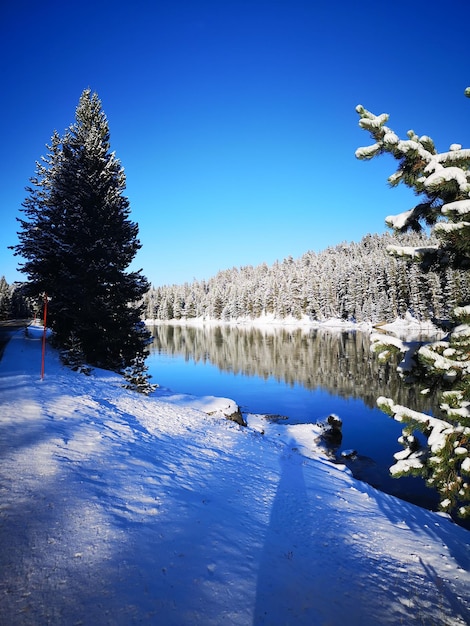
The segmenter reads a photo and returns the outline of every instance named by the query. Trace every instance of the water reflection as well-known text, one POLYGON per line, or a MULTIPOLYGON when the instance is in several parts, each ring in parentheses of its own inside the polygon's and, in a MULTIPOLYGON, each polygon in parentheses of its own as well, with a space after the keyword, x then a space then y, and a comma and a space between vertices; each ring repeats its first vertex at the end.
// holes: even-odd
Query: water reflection
POLYGON ((250 377, 256 376, 264 380, 272 378, 291 387, 298 385, 310 391, 321 390, 342 398, 360 399, 368 408, 376 408, 376 398, 382 395, 392 397, 398 403, 423 412, 438 414, 438 401, 434 395, 422 396, 416 387, 405 385, 396 372, 396 364, 379 365, 376 357, 370 350, 369 334, 357 331, 343 331, 271 329, 248 329, 227 326, 203 327, 160 325, 151 329, 154 337, 151 352, 183 357, 196 363, 211 363, 221 371, 250 377))

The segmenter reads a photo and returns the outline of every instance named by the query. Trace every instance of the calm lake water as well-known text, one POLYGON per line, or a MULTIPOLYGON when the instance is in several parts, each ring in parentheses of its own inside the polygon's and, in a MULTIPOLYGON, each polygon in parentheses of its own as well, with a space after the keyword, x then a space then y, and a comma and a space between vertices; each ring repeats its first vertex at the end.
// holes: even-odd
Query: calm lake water
POLYGON ((339 459, 342 450, 356 449, 358 459, 345 462, 357 477, 386 492, 429 508, 436 509, 437 499, 435 492, 426 488, 422 480, 415 478, 392 479, 387 469, 394 463, 393 454, 402 449, 397 440, 401 433, 400 425, 376 408, 376 399, 381 395, 389 396, 399 403, 430 414, 438 404, 435 398, 420 396, 414 389, 403 384, 393 366, 380 366, 370 350, 369 334, 357 331, 344 331, 269 329, 248 329, 237 327, 199 327, 161 325, 150 328, 154 339, 147 362, 153 382, 179 393, 228 397, 237 402, 243 412, 281 415, 288 418, 287 423, 314 423, 324 420, 333 412, 343 420, 343 441, 337 453, 339 459))

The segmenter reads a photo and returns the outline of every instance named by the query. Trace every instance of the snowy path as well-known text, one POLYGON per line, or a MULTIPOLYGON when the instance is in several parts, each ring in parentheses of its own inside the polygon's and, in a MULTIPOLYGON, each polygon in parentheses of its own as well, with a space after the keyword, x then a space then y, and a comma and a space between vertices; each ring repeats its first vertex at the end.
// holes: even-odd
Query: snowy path
POLYGON ((254 416, 248 429, 175 402, 141 396, 121 389, 119 376, 98 370, 89 378, 62 368, 54 352, 48 349, 45 380, 39 381, 40 339, 24 339, 20 332, 9 342, 0 366, 0 624, 67 624, 258 625, 297 624, 313 626, 424 624, 464 625, 470 623, 470 533, 442 517, 393 498, 353 479, 344 467, 331 465, 312 450, 299 453, 309 439, 308 427, 274 427, 261 436, 254 416))

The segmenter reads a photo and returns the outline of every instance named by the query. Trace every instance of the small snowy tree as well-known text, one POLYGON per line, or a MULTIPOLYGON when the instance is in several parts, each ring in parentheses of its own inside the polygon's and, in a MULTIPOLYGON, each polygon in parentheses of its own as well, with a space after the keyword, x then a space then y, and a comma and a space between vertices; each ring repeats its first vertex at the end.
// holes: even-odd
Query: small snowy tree
POLYGON ((78 345, 88 363, 118 371, 130 364, 136 355, 143 354, 147 339, 139 326, 141 307, 137 304, 150 286, 140 272, 125 272, 141 245, 138 239, 138 226, 130 220, 129 200, 122 194, 125 188, 124 170, 110 148, 109 126, 97 94, 88 89, 81 94, 74 122, 62 137, 54 132, 48 155, 39 162, 23 207, 24 219, 20 219, 19 244, 13 247, 15 253, 27 260, 19 267, 29 278, 29 293, 34 296, 45 293, 49 296, 48 322, 59 345, 69 349, 70 344, 78 345))
POLYGON ((148 367, 145 362, 145 357, 142 355, 137 355, 132 361, 131 363, 123 372, 124 377, 127 382, 123 386, 128 389, 147 395, 155 390, 159 385, 150 383, 151 375, 148 374, 148 367))
MULTIPOLYGON (((440 509, 450 513, 457 511, 462 518, 470 515, 470 303, 462 302, 454 310, 453 328, 446 339, 421 347, 414 356, 416 360, 415 376, 442 390, 442 410, 445 417, 440 419, 414 411, 394 403, 392 399, 383 397, 378 399, 379 406, 396 420, 406 424, 400 442, 405 449, 395 455, 396 462, 390 471, 397 476, 415 474, 424 476, 430 485, 437 489, 441 496, 440 509), (427 438, 427 449, 420 449, 414 434, 416 430, 422 431, 427 438)), ((439 239, 436 245, 421 247, 389 246, 389 253, 408 259, 416 259, 426 268, 434 267, 444 274, 451 268, 467 272, 470 267, 470 149, 462 149, 461 145, 453 144, 448 151, 439 154, 429 136, 417 136, 411 129, 407 139, 401 139, 386 125, 388 114, 374 115, 359 105, 356 109, 360 117, 359 126, 370 133, 374 141, 373 145, 357 149, 356 156, 360 159, 370 159, 380 154, 389 153, 399 162, 397 171, 388 179, 392 187, 402 182, 422 198, 415 207, 399 215, 386 217, 386 223, 397 231, 419 230, 423 223, 434 227, 434 234, 439 239)), ((396 340, 376 336, 375 348, 382 357, 404 346, 396 340)), ((402 365, 404 375, 408 368, 402 365)))
POLYGON ((87 365, 84 353, 81 344, 81 342, 74 331, 72 331, 66 341, 60 346, 60 355, 62 362, 74 371, 78 371, 87 375, 91 373, 91 368, 87 365))

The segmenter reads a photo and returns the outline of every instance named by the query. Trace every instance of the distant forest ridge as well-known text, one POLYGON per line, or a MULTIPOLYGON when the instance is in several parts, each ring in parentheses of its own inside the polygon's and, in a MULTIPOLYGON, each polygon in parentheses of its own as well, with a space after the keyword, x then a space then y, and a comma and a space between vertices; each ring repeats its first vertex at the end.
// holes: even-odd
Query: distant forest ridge
POLYGON ((151 288, 144 298, 145 307, 144 314, 147 319, 163 320, 201 318, 230 321, 242 318, 255 319, 266 314, 282 320, 290 316, 300 319, 304 316, 320 321, 331 318, 338 318, 358 322, 373 322, 391 321, 409 313, 419 320, 445 320, 450 318, 454 307, 470 298, 470 280, 467 273, 450 269, 442 271, 423 271, 418 263, 410 263, 392 256, 387 251, 387 246, 394 244, 413 246, 431 245, 432 238, 419 234, 399 235, 387 233, 366 235, 359 243, 342 243, 318 253, 310 251, 295 260, 289 257, 270 266, 264 263, 256 267, 248 266, 220 271, 211 279, 176 285, 151 288))

